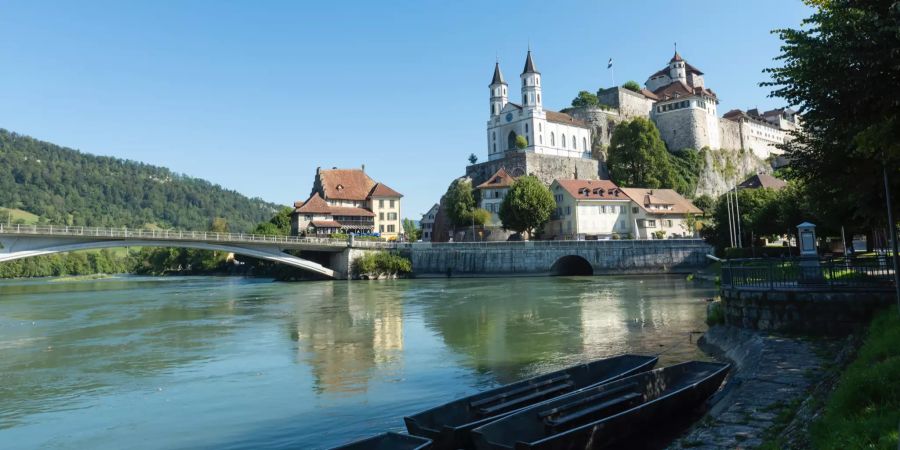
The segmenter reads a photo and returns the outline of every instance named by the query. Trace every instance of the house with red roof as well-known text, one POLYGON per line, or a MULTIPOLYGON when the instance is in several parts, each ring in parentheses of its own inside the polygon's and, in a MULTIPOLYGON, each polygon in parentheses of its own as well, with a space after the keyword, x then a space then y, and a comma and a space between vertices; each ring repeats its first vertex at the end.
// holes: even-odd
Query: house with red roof
POLYGON ((508 174, 505 168, 501 167, 497 172, 486 181, 476 187, 480 194, 479 208, 484 209, 491 213, 491 221, 488 225, 497 226, 501 224, 498 214, 502 203, 509 189, 516 179, 508 174))
POLYGON ((311 194, 305 201, 295 202, 292 218, 292 234, 297 235, 309 235, 326 236, 334 233, 377 234, 388 239, 396 239, 402 231, 400 214, 403 195, 381 182, 377 182, 367 175, 364 166, 359 169, 317 169, 311 194))

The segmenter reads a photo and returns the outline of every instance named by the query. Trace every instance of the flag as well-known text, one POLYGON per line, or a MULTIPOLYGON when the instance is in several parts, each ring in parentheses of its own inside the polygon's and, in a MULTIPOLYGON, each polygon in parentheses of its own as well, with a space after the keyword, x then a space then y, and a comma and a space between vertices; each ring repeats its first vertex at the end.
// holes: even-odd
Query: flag
POLYGON ((613 64, 613 60, 611 57, 608 62, 608 67, 607 67, 608 69, 612 68, 613 64))

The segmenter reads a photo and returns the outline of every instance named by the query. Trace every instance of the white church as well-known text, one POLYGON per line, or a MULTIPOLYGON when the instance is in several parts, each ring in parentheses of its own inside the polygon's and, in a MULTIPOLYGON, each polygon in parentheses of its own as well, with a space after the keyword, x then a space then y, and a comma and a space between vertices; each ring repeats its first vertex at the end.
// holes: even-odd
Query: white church
POLYGON ((510 102, 508 98, 508 85, 504 79, 498 62, 496 63, 492 81, 490 85, 490 118, 487 125, 487 135, 489 160, 503 159, 507 151, 522 151, 550 155, 591 159, 591 127, 587 122, 576 119, 567 114, 544 109, 542 105, 541 73, 536 70, 530 49, 526 58, 524 69, 520 76, 521 84, 521 104, 510 102), (526 146, 520 150, 516 142, 518 136, 523 136, 526 146))

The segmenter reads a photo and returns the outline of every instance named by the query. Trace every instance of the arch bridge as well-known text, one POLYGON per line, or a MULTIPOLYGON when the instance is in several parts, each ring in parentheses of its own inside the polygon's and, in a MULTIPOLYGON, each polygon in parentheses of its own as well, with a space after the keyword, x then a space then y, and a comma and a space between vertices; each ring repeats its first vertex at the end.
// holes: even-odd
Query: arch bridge
POLYGON ((241 233, 224 233, 200 231, 134 229, 58 226, 12 225, 0 224, 0 263, 29 257, 81 250, 117 247, 165 247, 188 248, 228 252, 275 262, 299 268, 326 278, 347 278, 353 250, 395 249, 397 244, 385 242, 287 236, 260 235, 241 233), (331 253, 331 267, 286 253, 285 250, 317 251, 331 253))

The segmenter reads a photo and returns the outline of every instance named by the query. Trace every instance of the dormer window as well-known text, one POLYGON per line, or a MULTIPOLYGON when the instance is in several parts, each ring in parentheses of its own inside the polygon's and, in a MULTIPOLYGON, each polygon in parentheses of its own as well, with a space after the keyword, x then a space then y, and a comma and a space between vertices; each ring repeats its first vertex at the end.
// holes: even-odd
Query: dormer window
POLYGON ((340 191, 344 189, 344 186, 342 184, 338 184, 336 187, 337 190, 340 191))

